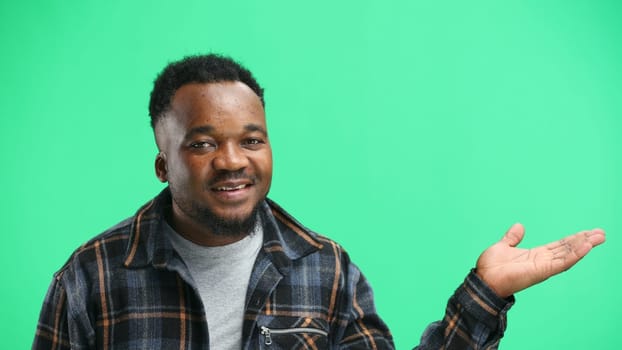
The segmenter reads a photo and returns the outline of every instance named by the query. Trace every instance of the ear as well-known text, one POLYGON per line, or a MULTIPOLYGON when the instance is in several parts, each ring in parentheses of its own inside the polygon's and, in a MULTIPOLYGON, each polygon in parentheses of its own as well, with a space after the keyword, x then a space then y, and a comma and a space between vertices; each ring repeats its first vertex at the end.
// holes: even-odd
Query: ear
POLYGON ((166 154, 164 152, 160 152, 156 157, 155 162, 155 170, 157 178, 163 183, 168 181, 167 175, 167 173, 168 175, 166 154))

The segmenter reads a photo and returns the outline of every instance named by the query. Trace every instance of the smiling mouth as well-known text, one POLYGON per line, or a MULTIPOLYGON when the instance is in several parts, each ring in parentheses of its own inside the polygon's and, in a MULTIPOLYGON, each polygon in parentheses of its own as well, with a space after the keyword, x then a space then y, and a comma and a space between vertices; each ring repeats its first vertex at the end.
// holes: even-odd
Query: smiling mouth
POLYGON ((250 187, 250 184, 240 184, 242 185, 232 186, 223 186, 217 187, 216 186, 215 191, 233 191, 240 190, 245 188, 250 187))

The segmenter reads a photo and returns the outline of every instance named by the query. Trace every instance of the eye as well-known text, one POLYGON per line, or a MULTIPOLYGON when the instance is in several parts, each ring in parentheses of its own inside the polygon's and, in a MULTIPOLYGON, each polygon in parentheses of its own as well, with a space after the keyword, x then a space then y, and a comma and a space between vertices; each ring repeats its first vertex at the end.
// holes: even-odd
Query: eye
POLYGON ((190 144, 190 147, 194 149, 203 149, 216 147, 211 143, 207 141, 198 141, 190 144))
POLYGON ((260 145, 265 143, 264 140, 263 140, 259 138, 249 138, 245 140, 244 140, 243 144, 245 145, 254 146, 260 145))

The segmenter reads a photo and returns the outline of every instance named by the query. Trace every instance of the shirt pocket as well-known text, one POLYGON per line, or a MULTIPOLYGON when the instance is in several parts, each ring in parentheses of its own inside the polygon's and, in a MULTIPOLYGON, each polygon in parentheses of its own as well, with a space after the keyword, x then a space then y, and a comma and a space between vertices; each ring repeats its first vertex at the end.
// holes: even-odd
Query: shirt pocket
POLYGON ((290 350, 307 349, 329 349, 328 332, 320 326, 318 326, 318 322, 309 322, 308 318, 306 322, 295 322, 284 325, 284 322, 271 322, 268 324, 259 324, 259 349, 271 350, 284 349, 290 350))

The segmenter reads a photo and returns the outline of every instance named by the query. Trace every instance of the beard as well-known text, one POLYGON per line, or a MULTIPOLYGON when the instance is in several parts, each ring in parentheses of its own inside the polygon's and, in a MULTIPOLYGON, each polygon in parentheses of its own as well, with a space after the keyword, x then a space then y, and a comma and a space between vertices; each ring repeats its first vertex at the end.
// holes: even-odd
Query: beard
MULTIPOLYGON (((255 227, 258 220, 258 213, 261 204, 265 198, 265 194, 254 206, 250 213, 246 216, 230 217, 224 217, 211 210, 209 206, 187 197, 183 195, 184 189, 179 189, 173 183, 169 182, 169 186, 173 200, 177 206, 185 215, 206 228, 213 234, 217 236, 228 237, 235 237, 250 234, 255 227)), ((254 176, 247 176, 243 169, 239 171, 222 171, 217 174, 207 183, 203 189, 205 191, 211 191, 215 183, 222 181, 240 179, 248 179, 253 185, 259 180, 254 176)))
MULTIPOLYGON (((255 204, 252 210, 248 215, 240 217, 224 217, 215 213, 206 205, 182 195, 183 189, 179 189, 174 184, 169 182, 169 186, 173 200, 177 206, 185 215, 206 228, 214 235, 226 237, 235 237, 248 234, 253 230, 258 220, 258 214, 260 206, 265 196, 255 204)), ((231 179, 240 179, 245 178, 254 183, 258 180, 254 176, 247 177, 242 170, 235 172, 222 172, 216 175, 204 188, 205 191, 210 191, 214 183, 231 179)))
POLYGON ((257 202, 251 211, 246 217, 235 217, 229 218, 220 216, 214 213, 209 207, 201 205, 194 201, 187 201, 173 195, 173 199, 179 208, 184 214, 207 228, 212 234, 219 236, 234 237, 250 233, 254 228, 258 219, 259 208, 262 201, 257 202))

